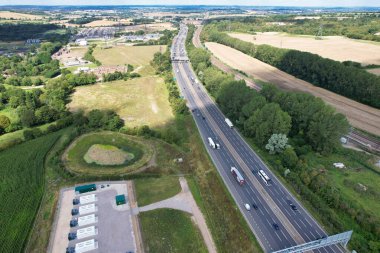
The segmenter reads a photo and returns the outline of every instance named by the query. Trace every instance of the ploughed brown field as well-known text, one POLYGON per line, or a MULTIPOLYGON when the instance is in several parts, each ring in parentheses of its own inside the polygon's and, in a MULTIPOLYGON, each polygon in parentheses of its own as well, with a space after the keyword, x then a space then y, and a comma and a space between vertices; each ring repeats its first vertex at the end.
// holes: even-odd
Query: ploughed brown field
POLYGON ((275 32, 268 32, 264 33, 258 33, 255 35, 240 33, 229 33, 230 36, 240 39, 244 41, 251 42, 258 45, 263 44, 267 44, 275 47, 293 49, 317 54, 323 57, 339 61, 346 61, 350 60, 362 63, 363 65, 374 64, 380 65, 380 43, 351 39, 340 36, 326 36, 321 40, 316 40, 314 36, 292 36, 275 32))
POLYGON ((242 71, 262 81, 272 83, 283 89, 288 90, 304 92, 311 94, 322 99, 327 103, 336 108, 337 111, 345 115, 349 121, 351 125, 358 128, 377 135, 380 135, 380 110, 367 106, 342 96, 321 88, 314 86, 309 83, 294 77, 269 65, 232 48, 217 43, 207 42, 206 47, 219 59, 234 69, 242 71))

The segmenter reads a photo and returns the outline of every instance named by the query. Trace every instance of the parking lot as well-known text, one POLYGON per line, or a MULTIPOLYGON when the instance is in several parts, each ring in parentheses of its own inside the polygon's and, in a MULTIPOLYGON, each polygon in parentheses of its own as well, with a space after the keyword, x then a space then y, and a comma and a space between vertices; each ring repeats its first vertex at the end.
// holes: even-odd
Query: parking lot
POLYGON ((114 37, 116 30, 116 28, 114 27, 97 27, 93 28, 84 28, 79 31, 77 35, 75 35, 74 40, 77 39, 85 38, 86 39, 109 39, 114 37))
POLYGON ((73 253, 87 252, 94 253, 107 252, 111 253, 130 252, 136 252, 136 245, 133 231, 131 214, 126 183, 120 183, 100 184, 96 183, 96 190, 83 193, 76 192, 74 187, 61 190, 61 193, 49 246, 49 252, 56 253, 68 252, 73 253), (125 204, 117 205, 115 197, 118 195, 125 195, 125 204), (74 198, 80 204, 73 203, 74 198))

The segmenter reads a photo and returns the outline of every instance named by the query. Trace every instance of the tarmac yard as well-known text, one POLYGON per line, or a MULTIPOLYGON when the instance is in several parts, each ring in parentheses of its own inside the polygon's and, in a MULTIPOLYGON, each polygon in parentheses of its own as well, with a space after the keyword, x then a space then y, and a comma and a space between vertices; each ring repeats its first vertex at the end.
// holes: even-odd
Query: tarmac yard
POLYGON ((68 188, 61 190, 59 202, 57 208, 57 212, 50 240, 48 252, 55 253, 61 253, 65 252, 76 253, 84 252, 97 253, 105 252, 109 253, 132 252, 136 252, 136 244, 133 230, 131 213, 126 182, 116 183, 96 183, 97 190, 80 194, 74 190, 74 187, 68 188), (126 204, 116 205, 115 196, 125 194, 126 204), (70 225, 70 221, 77 220, 78 224, 72 228, 70 225), (72 216, 72 209, 77 209, 80 213, 72 216), (73 199, 78 199, 81 203, 74 205, 73 203, 73 199), (69 240, 69 233, 74 233, 74 239, 69 240), (71 248, 76 251, 67 251, 67 248, 71 248), (82 246, 87 243, 87 247, 82 246))

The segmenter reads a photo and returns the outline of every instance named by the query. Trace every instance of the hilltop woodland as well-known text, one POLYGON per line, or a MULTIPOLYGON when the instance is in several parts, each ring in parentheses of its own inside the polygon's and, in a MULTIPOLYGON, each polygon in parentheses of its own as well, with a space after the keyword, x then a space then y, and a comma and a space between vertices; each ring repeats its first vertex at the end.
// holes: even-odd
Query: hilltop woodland
MULTIPOLYGON (((226 116, 230 118, 260 154, 278 174, 282 176, 293 188, 312 208, 319 218, 331 231, 338 232, 354 228, 355 234, 349 245, 354 249, 365 252, 376 252, 379 247, 380 231, 377 225, 380 221, 375 215, 364 210, 352 199, 338 193, 339 191, 333 183, 328 180, 324 169, 314 168, 313 157, 327 158, 337 154, 353 155, 350 151, 344 150, 339 146, 339 137, 347 133, 349 126, 346 118, 321 100, 308 94, 282 91, 271 85, 264 85, 263 89, 259 92, 247 87, 244 81, 237 81, 231 76, 224 73, 210 64, 210 54, 206 50, 194 47, 191 41, 194 27, 190 26, 186 45, 192 65, 200 79, 226 116)), ((236 42, 235 47, 239 47, 242 45, 236 42)), ((244 50, 248 51, 254 47, 249 47, 244 50)), ((206 30, 209 39, 211 34, 206 30)))
POLYGON ((25 23, 4 23, 0 25, 0 40, 9 42, 14 41, 24 41, 28 39, 39 39, 48 41, 53 42, 59 42, 65 44, 68 42, 70 36, 70 32, 59 25, 53 24, 47 24, 25 23))
POLYGON ((380 13, 344 13, 342 14, 321 15, 309 16, 310 19, 295 19, 296 15, 270 15, 263 17, 251 17, 227 18, 229 19, 219 18, 218 28, 225 31, 233 31, 253 34, 257 32, 284 32, 292 34, 305 35, 317 35, 322 24, 323 28, 323 36, 345 36, 349 38, 376 41, 380 41, 380 36, 376 35, 376 33, 380 32, 380 13))
POLYGON ((220 43, 238 50, 257 59, 273 66, 289 74, 323 88, 376 108, 380 108, 380 77, 374 75, 348 62, 344 63, 321 57, 315 54, 293 50, 279 48, 267 45, 256 45, 252 43, 233 38, 223 32, 224 26, 217 23, 213 23, 204 27, 202 34, 202 39, 215 42, 220 43))

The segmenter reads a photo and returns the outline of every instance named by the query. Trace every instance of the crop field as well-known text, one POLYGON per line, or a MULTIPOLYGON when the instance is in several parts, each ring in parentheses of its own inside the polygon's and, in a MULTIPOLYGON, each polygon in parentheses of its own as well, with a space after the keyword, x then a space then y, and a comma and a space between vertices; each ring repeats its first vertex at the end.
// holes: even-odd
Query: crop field
POLYGON ((66 166, 72 171, 78 173, 103 175, 120 174, 127 173, 137 169, 148 163, 152 156, 153 152, 152 148, 140 140, 140 139, 119 133, 111 132, 99 132, 83 135, 74 141, 67 149, 63 157, 66 166), (133 154, 132 159, 127 159, 127 157, 120 157, 120 155, 133 154), (102 149, 97 149, 95 153, 93 150, 95 146, 102 147, 102 149), (109 152, 114 149, 113 155, 109 152), (117 154, 115 151, 117 149, 117 154))
POLYGON ((178 177, 174 176, 165 176, 167 177, 153 178, 139 179, 135 180, 135 185, 137 197, 138 202, 139 206, 143 206, 172 197, 180 192, 181 188, 178 179, 178 177))
POLYGON ((192 221, 189 214, 181 211, 170 209, 158 209, 156 210, 140 213, 140 218, 142 227, 142 231, 145 244, 145 252, 164 253, 169 252, 173 253, 178 252, 178 253, 187 252, 202 252, 206 253, 207 249, 200 233, 196 226, 192 221))
POLYGON ((89 23, 82 25, 86 27, 90 27, 107 26, 111 26, 119 24, 117 21, 105 20, 97 20, 93 21, 89 23))
POLYGON ((44 159, 47 153, 60 135, 60 131, 18 145, 1 152, 0 157, 1 164, 0 169, 0 176, 1 180, 0 189, 0 211, 1 215, 0 224, 0 252, 8 252, 17 253, 22 251, 27 239, 43 194, 44 188, 44 159))
POLYGON ((163 23, 157 23, 142 25, 144 24, 137 25, 125 26, 124 29, 127 32, 132 32, 140 30, 143 30, 147 32, 155 32, 167 30, 174 30, 176 29, 171 23, 167 22, 163 23))
POLYGON ((6 19, 10 19, 25 20, 36 20, 43 19, 43 16, 27 14, 14 12, 6 11, 0 11, 0 18, 6 19))
POLYGON ((265 82, 272 83, 285 90, 305 92, 321 98, 328 104, 334 107, 339 112, 345 115, 349 121, 353 126, 376 135, 380 135, 380 110, 365 105, 352 100, 329 91, 315 86, 305 81, 296 78, 278 69, 234 49, 217 43, 207 42, 206 47, 219 59, 231 67, 246 73, 251 76, 265 82))
POLYGON ((72 96, 72 100, 68 106, 70 111, 74 111, 83 110, 87 112, 94 109, 100 109, 104 110, 109 109, 114 111, 124 120, 127 127, 132 127, 144 125, 148 125, 153 128, 161 128, 172 121, 174 117, 168 99, 168 93, 162 78, 154 76, 148 76, 124 81, 123 80, 97 84, 90 86, 86 86, 78 87, 72 96))
POLYGON ((161 51, 162 52, 166 51, 166 46, 125 46, 117 46, 110 48, 106 49, 102 49, 99 47, 95 48, 93 55, 98 60, 104 65, 121 65, 130 64, 136 66, 143 66, 148 65, 153 58, 154 53, 161 51))
POLYGON ((368 69, 367 71, 376 75, 380 76, 380 68, 377 68, 373 69, 368 69))
POLYGON ((356 40, 351 39, 340 36, 327 36, 323 37, 323 40, 317 40, 312 36, 300 36, 290 35, 273 32, 268 32, 266 33, 257 33, 257 35, 253 35, 241 33, 229 33, 230 36, 236 38, 259 45, 262 44, 267 44, 275 47, 293 49, 317 54, 323 57, 339 61, 354 61, 362 63, 364 65, 373 64, 380 65, 380 43, 356 40))

